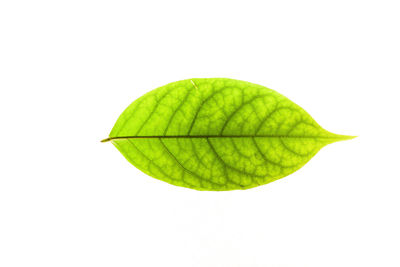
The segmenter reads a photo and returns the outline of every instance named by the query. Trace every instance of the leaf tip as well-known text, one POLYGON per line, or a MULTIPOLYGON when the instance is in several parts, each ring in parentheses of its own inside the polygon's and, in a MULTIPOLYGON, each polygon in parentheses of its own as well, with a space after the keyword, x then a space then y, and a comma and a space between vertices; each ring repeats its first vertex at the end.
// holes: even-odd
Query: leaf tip
POLYGON ((355 138, 359 136, 355 136, 345 135, 343 136, 343 140, 350 140, 355 138))
POLYGON ((341 141, 350 140, 355 138, 359 136, 342 135, 336 135, 340 142, 341 141))

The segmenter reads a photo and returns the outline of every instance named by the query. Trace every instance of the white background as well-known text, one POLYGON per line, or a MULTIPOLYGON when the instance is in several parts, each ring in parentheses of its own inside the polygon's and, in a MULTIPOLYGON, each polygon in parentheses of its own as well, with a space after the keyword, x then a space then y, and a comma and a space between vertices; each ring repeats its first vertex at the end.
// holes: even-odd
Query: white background
POLYGON ((0 140, 0 266, 208 266, 212 267, 261 266, 284 267, 295 266, 400 266, 400 192, 399 158, 400 21, 398 1, 171 1, 0 1, 0 140), (149 177, 130 165, 110 143, 99 143, 107 136, 120 113, 134 100, 150 90, 176 80, 202 77, 227 77, 249 81, 275 89, 304 108, 325 128, 339 134, 360 135, 356 139, 327 146, 299 171, 281 180, 251 190, 224 192, 201 192, 173 186, 149 177))

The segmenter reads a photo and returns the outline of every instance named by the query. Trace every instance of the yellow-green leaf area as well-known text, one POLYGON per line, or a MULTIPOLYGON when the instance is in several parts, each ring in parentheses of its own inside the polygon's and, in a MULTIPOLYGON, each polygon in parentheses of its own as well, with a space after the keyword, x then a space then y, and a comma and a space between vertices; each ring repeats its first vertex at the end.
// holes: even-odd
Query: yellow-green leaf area
POLYGON ((266 87, 242 81, 224 78, 199 78, 174 82, 153 90, 134 101, 120 116, 106 141, 111 141, 129 162, 148 175, 171 184, 199 190, 221 191, 225 190, 246 189, 269 183, 286 176, 301 168, 306 163, 324 146, 337 141, 349 139, 354 137, 330 133, 317 124, 311 116, 300 107, 277 92, 266 87))

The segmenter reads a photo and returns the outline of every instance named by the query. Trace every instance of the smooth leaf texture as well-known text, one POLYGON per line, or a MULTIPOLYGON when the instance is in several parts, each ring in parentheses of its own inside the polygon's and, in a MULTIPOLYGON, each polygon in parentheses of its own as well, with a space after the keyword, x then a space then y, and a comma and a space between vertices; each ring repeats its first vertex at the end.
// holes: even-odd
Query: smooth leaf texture
POLYGON ((102 141, 111 141, 124 156, 135 166, 150 176, 167 182, 171 184, 201 190, 225 190, 246 189, 265 184, 286 176, 296 171, 312 158, 323 146, 341 140, 349 139, 354 137, 333 134, 320 127, 309 114, 297 105, 278 93, 265 87, 247 82, 223 78, 211 78, 209 79, 192 79, 175 82, 156 89, 146 94, 135 101, 122 113, 111 132, 110 137, 102 141))

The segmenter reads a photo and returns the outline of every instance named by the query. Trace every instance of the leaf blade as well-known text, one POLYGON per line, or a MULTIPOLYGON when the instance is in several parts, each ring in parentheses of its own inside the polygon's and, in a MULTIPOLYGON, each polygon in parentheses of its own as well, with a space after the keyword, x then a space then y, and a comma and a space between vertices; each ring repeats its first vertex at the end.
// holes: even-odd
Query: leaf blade
POLYGON ((201 190, 224 190, 245 189, 268 183, 289 175, 300 168, 314 156, 323 146, 336 141, 349 139, 354 137, 333 134, 323 129, 300 107, 285 97, 266 87, 232 79, 216 78, 212 79, 195 79, 179 81, 153 90, 132 103, 121 115, 111 132, 110 137, 102 141, 111 141, 133 165, 151 176, 175 185, 201 190))

